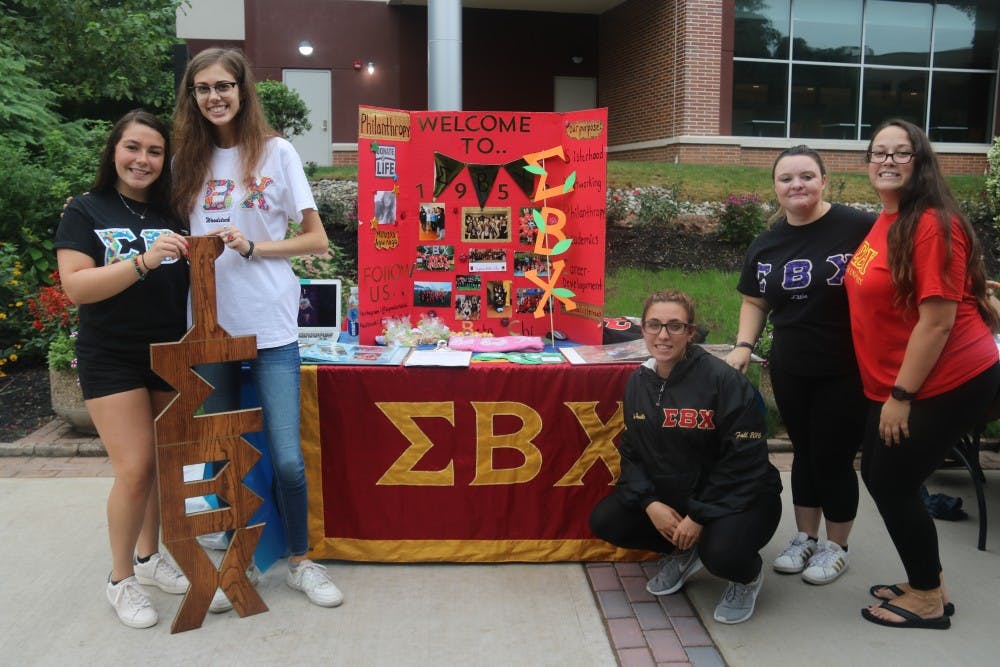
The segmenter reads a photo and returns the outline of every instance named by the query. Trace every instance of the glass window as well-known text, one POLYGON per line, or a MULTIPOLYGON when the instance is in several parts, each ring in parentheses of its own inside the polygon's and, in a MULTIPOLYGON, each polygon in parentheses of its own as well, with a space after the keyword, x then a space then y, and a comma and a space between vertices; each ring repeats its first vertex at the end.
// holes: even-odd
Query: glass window
POLYGON ((862 0, 796 0, 793 7, 792 28, 793 45, 792 58, 796 60, 807 60, 823 62, 843 62, 860 63, 861 45, 862 0))
POLYGON ((928 134, 932 141, 988 143, 992 140, 988 130, 993 113, 994 87, 994 75, 988 74, 947 72, 935 72, 933 78, 930 121, 928 129, 928 134))
POLYGON ((865 63, 876 64, 925 67, 929 65, 932 7, 930 0, 869 0, 866 18, 866 34, 865 63))
POLYGON ((791 113, 790 136, 809 138, 857 139, 858 128, 857 123, 860 68, 805 65, 795 65, 792 74, 791 113))
POLYGON ((873 128, 889 118, 902 118, 924 127, 928 77, 927 71, 873 69, 869 68, 864 71, 862 119, 862 139, 868 139, 873 128))
POLYGON ((735 18, 734 53, 737 57, 788 59, 789 5, 790 0, 735 0, 735 18))
POLYGON ((935 15, 934 44, 934 67, 981 69, 997 69, 997 47, 1000 36, 998 32, 1000 5, 993 0, 984 0, 974 3, 953 0, 938 5, 935 15))
POLYGON ((787 103, 787 88, 788 68, 786 64, 775 64, 756 62, 742 62, 736 61, 734 65, 733 122, 732 133, 736 135, 780 137, 786 136, 785 124, 787 103))

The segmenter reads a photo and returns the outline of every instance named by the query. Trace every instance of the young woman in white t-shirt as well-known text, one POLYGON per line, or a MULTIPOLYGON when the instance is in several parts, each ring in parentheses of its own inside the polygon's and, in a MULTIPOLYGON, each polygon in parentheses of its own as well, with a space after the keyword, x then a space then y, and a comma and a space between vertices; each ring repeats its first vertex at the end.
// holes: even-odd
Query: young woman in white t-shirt
MULTIPOLYGON (((322 566, 304 558, 308 548, 306 477, 299 436, 299 365, 297 326, 299 286, 288 259, 293 256, 326 252, 328 240, 299 157, 291 144, 269 127, 255 89, 254 75, 243 53, 234 49, 213 48, 200 52, 188 64, 177 97, 174 120, 175 134, 173 204, 189 221, 192 235, 216 234, 226 245, 216 264, 218 322, 230 335, 257 335, 258 358, 249 362, 252 380, 263 411, 263 425, 275 473, 279 503, 291 550, 287 583, 319 606, 338 606, 344 598, 322 566), (302 234, 286 239, 289 219, 301 224, 302 234)), ((199 372, 216 388, 204 406, 209 413, 240 408, 240 362, 199 367, 199 372)), ((210 610, 224 611, 232 607, 219 590, 210 610)))

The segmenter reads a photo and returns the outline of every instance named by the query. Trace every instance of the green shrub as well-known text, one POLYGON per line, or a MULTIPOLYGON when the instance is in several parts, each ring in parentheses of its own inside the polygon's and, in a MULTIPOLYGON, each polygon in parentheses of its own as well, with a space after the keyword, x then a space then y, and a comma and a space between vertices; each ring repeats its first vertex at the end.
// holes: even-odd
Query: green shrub
POLYGON ((637 217, 637 222, 653 222, 669 224, 676 218, 680 211, 680 207, 678 202, 679 194, 674 188, 667 186, 654 186, 645 188, 636 188, 634 194, 638 204, 637 217))
POLYGON ((325 225, 341 226, 349 230, 356 231, 358 227, 358 203, 356 197, 349 201, 340 197, 325 196, 317 198, 317 206, 319 214, 325 225))
POLYGON ((994 221, 1000 230, 1000 135, 993 139, 992 145, 987 154, 988 165, 989 169, 985 181, 985 192, 991 206, 994 217, 994 221))
POLYGON ((297 92, 288 88, 284 83, 271 80, 266 80, 257 82, 256 87, 267 120, 272 128, 287 138, 302 134, 310 130, 312 126, 308 119, 309 110, 297 92))
POLYGON ((47 358, 48 362, 48 367, 53 370, 68 370, 77 366, 77 360, 75 348, 76 332, 68 332, 62 329, 52 341, 49 346, 47 358))
MULTIPOLYGON (((321 255, 303 255, 291 257, 291 263, 296 277, 312 279, 341 279, 345 287, 352 283, 356 270, 352 262, 332 239, 328 244, 328 251, 321 255)), ((290 222, 288 236, 295 236, 301 232, 301 226, 290 222)))
POLYGON ((768 216, 768 211, 757 194, 743 194, 735 195, 731 194, 723 204, 718 223, 718 236, 724 241, 746 248, 760 232, 764 230, 768 216))

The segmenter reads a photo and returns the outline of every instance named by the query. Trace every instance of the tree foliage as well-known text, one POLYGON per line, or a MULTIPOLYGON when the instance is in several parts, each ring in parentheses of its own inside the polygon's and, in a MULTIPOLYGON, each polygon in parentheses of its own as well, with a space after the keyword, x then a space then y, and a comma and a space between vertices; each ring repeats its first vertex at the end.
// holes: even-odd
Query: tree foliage
POLYGON ((310 130, 312 126, 308 119, 309 111, 301 97, 295 91, 290 89, 283 83, 277 81, 265 80, 257 83, 256 89, 261 101, 267 119, 272 128, 287 138, 302 134, 310 130))
POLYGON ((985 180, 986 194, 992 208, 995 222, 1000 229, 1000 135, 993 139, 992 145, 987 154, 988 165, 989 169, 985 180))
POLYGON ((141 106, 155 112, 168 111, 172 105, 174 90, 172 50, 176 40, 176 10, 187 0, 0 0, 0 40, 10 43, 26 62, 26 73, 56 95, 59 110, 69 117, 79 118, 107 108, 115 117, 124 109, 141 106))

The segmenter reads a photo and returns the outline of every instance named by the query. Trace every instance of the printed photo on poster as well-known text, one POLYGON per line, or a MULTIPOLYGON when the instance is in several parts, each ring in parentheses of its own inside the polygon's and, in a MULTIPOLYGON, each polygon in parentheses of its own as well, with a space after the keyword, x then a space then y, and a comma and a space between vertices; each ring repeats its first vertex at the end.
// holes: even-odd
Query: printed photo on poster
POLYGON ((520 209, 518 221, 518 240, 521 245, 532 246, 535 244, 538 231, 537 225, 534 220, 533 209, 529 207, 524 207, 520 209))
POLYGON ((431 271, 453 271, 455 267, 454 254, 454 247, 449 245, 417 245, 416 252, 415 266, 416 270, 431 271))
POLYGON ((507 272, 507 252, 502 249, 491 248, 493 249, 469 249, 469 272, 507 272))
POLYGON ((451 305, 452 284, 449 282, 434 282, 416 281, 414 284, 414 306, 427 307, 447 307, 451 305))
POLYGON ((481 276, 475 275, 460 274, 456 276, 455 283, 457 291, 473 291, 477 292, 481 290, 482 284, 481 276))
POLYGON ((488 302, 487 317, 505 317, 510 315, 510 301, 511 281, 497 280, 497 281, 487 281, 487 298, 488 302))
POLYGON ((473 207, 462 207, 462 241, 470 243, 488 243, 509 242, 511 238, 511 209, 498 207, 477 208, 473 207))
POLYGON ((480 319, 481 315, 481 295, 460 295, 456 296, 455 305, 455 318, 458 320, 475 321, 480 319))
POLYGON ((396 220, 396 196, 393 190, 387 190, 383 191, 376 191, 374 198, 374 215, 380 225, 388 225, 395 224, 396 220))
POLYGON ((423 203, 419 205, 418 217, 420 225, 418 240, 423 241, 440 240, 444 238, 445 230, 445 214, 446 204, 439 202, 434 203, 423 203))
MULTIPOLYGON (((516 312, 519 314, 526 314, 534 312, 545 292, 540 288, 534 287, 532 288, 520 288, 516 289, 516 312)), ((550 312, 552 301, 548 300, 543 308, 543 312, 550 312)))
POLYGON ((522 251, 516 251, 514 254, 514 276, 524 276, 527 271, 536 270, 541 278, 549 275, 548 268, 545 257, 532 252, 522 251))

